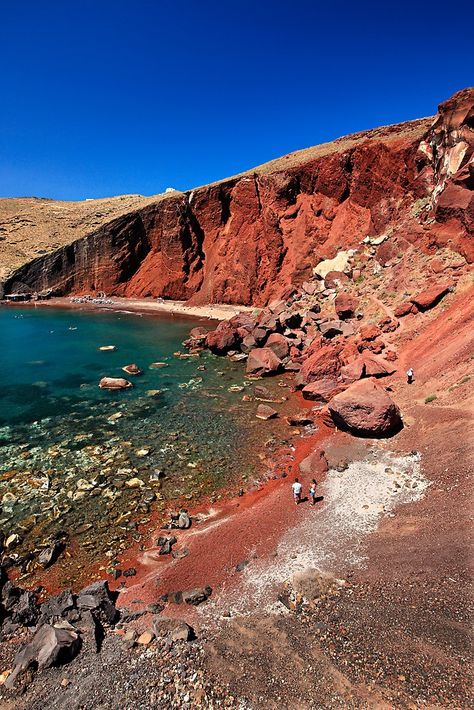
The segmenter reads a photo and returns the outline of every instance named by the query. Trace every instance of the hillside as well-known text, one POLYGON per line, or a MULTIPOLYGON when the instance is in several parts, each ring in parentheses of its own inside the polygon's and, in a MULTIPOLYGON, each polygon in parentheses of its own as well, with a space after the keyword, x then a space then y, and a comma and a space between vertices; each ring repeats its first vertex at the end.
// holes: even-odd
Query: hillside
POLYGON ((472 139, 473 89, 465 89, 440 106, 438 116, 360 133, 291 154, 234 177, 184 193, 170 193, 156 197, 129 196, 70 204, 31 199, 0 200, 1 226, 0 256, 4 293, 53 291, 58 295, 98 292, 129 297, 161 297, 201 303, 234 303, 264 305, 292 283, 302 284, 318 261, 358 244, 364 236, 388 235, 393 256, 409 244, 426 253, 445 246, 472 262, 472 139))

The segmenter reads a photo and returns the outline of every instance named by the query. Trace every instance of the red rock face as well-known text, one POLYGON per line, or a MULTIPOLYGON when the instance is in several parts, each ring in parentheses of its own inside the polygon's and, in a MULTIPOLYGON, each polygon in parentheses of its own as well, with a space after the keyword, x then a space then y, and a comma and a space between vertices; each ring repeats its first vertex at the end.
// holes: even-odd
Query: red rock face
MULTIPOLYGON (((422 120, 359 134, 301 154, 300 163, 291 156, 286 168, 282 158, 273 169, 267 168, 184 194, 171 196, 113 221, 95 233, 36 260, 18 270, 4 285, 6 293, 28 290, 41 291, 52 287, 59 294, 105 292, 111 295, 181 299, 197 304, 216 302, 263 305, 308 280, 317 261, 334 257, 339 250, 359 246, 362 238, 389 230, 397 244, 412 243, 425 252, 446 245, 470 261, 474 258, 473 241, 470 237, 474 220, 472 160, 472 125, 474 90, 464 90, 440 106, 440 112, 433 126, 422 120)), ((380 258, 385 262, 395 256, 386 246, 380 258)))

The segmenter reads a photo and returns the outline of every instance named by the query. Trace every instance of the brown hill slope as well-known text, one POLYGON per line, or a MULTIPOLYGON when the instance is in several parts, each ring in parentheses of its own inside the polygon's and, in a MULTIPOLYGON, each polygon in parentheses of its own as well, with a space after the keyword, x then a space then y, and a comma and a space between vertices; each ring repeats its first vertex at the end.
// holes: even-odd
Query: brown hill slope
POLYGON ((59 295, 104 290, 109 294, 144 297, 149 296, 191 300, 195 303, 217 302, 261 304, 278 295, 290 284, 304 281, 321 258, 332 257, 338 250, 358 244, 365 235, 390 235, 387 260, 410 242, 425 252, 447 246, 472 261, 473 253, 470 237, 473 218, 472 183, 472 132, 474 89, 464 89, 442 105, 436 119, 423 119, 353 135, 285 156, 246 173, 185 193, 173 193, 153 198, 129 197, 124 205, 121 198, 81 203, 63 203, 22 200, 0 200, 0 215, 15 212, 7 221, 3 216, 0 256, 5 292, 55 290, 59 295), (48 251, 30 262, 35 248, 48 251), (63 211, 67 218, 57 221, 63 211))

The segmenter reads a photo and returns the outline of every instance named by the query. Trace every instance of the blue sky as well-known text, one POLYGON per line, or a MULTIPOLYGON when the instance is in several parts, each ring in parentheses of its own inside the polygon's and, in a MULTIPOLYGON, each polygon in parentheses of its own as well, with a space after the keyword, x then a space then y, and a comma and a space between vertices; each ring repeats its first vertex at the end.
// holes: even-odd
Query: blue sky
POLYGON ((474 81, 472 45, 473 4, 457 0, 455 21, 446 2, 397 2, 321 3, 317 1, 221 0, 75 0, 3 3, 0 14, 0 197, 31 195, 67 199, 80 199, 128 193, 156 194, 169 186, 185 190, 238 172, 286 153, 362 129, 434 114, 438 103, 474 81))

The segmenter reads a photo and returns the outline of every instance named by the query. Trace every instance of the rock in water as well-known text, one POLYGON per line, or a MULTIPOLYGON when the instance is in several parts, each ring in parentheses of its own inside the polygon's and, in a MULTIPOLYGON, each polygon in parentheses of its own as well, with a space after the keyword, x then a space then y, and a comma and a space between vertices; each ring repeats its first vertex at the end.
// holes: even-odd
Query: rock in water
POLYGON ((130 388, 133 386, 131 382, 123 378, 103 377, 99 383, 99 388, 104 389, 117 390, 121 390, 130 388))
POLYGON ((134 363, 130 364, 123 367, 122 370, 128 374, 133 375, 138 375, 142 374, 142 370, 134 363))
POLYGON ((272 408, 264 404, 261 404, 257 406, 256 417, 263 420, 268 420, 274 418, 278 415, 278 412, 272 408))
POLYGON ((372 381, 367 379, 358 381, 352 384, 344 391, 332 398, 328 405, 329 411, 335 424, 343 429, 347 429, 355 434, 370 436, 382 436, 391 434, 401 428, 402 422, 399 409, 386 392, 372 381))

